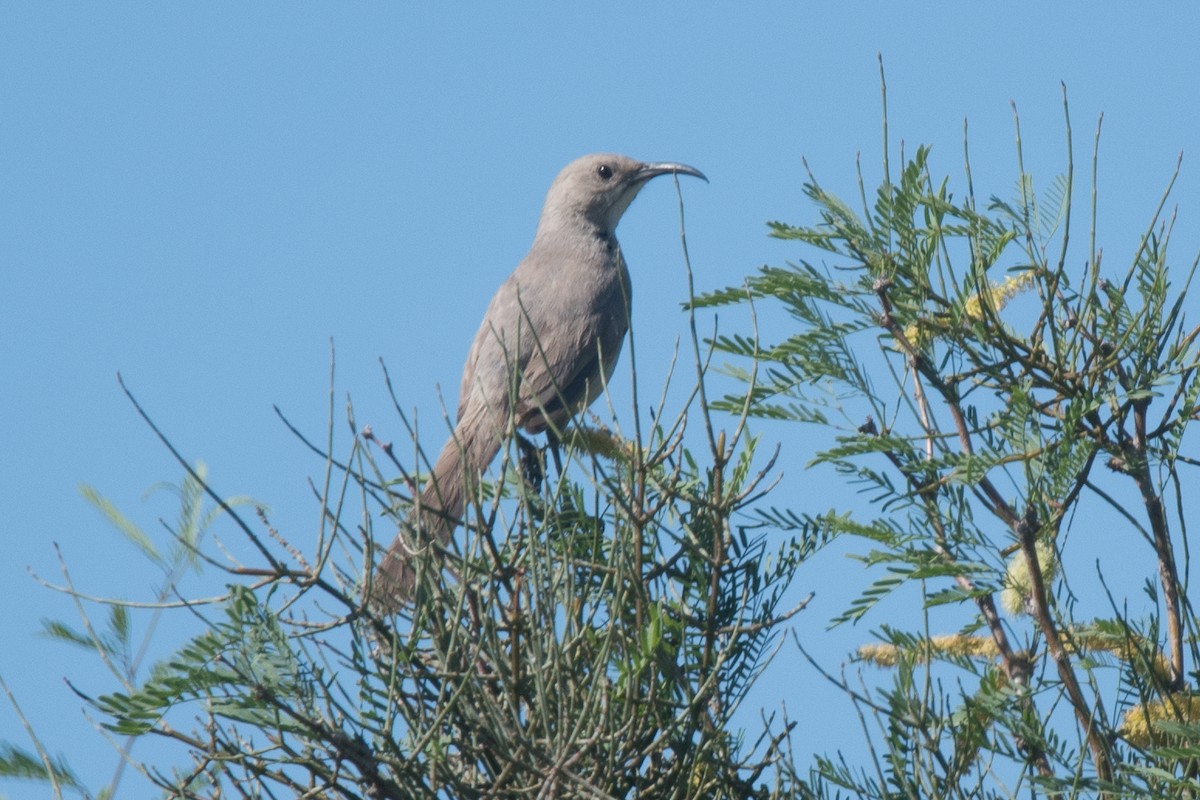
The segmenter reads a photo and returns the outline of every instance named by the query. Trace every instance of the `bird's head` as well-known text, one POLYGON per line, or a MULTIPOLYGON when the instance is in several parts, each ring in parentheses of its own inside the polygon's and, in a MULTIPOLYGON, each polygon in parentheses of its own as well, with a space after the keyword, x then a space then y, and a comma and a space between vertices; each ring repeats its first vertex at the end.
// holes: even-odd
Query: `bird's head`
POLYGON ((602 153, 584 156, 568 164, 557 176, 549 190, 543 212, 543 224, 583 219, 600 228, 607 236, 613 234, 623 214, 643 186, 654 177, 670 173, 691 175, 707 181, 706 176, 695 168, 684 164, 668 162, 641 162, 623 155, 602 153))

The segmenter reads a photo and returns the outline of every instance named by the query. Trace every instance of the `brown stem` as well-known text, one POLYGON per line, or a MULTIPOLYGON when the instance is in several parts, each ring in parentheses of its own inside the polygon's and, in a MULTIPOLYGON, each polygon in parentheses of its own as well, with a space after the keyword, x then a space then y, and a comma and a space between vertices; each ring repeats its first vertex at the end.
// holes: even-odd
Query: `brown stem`
MULTIPOLYGON (((710 582, 707 603, 705 626, 705 638, 701 684, 709 683, 710 671, 717 645, 718 628, 717 623, 717 608, 720 596, 722 572, 725 560, 724 543, 725 530, 723 514, 708 512, 712 523, 712 542, 710 582)), ((713 502, 719 507, 724 501, 724 469, 728 461, 725 443, 725 436, 723 431, 717 437, 713 451, 713 483, 712 490, 713 502)))
POLYGON ((1132 477, 1137 485, 1145 506, 1153 537, 1167 617, 1168 634, 1171 657, 1171 672, 1170 691, 1178 691, 1183 688, 1183 666, 1184 658, 1178 571, 1163 502, 1154 489, 1147 456, 1146 415, 1149 403, 1147 399, 1136 401, 1133 406, 1134 438, 1132 444, 1133 452, 1127 463, 1132 477))
POLYGON ((1030 505, 1025 516, 1014 529, 1019 541, 1029 575, 1032 613, 1045 639, 1050 653, 1081 728, 1084 732, 1095 765, 1097 776, 1103 783, 1112 779, 1112 769, 1108 747, 1101 730, 1094 715, 1080 686, 1069 656, 1049 610, 1046 589, 1036 548, 1037 533, 1040 527, 1035 508, 1030 505))

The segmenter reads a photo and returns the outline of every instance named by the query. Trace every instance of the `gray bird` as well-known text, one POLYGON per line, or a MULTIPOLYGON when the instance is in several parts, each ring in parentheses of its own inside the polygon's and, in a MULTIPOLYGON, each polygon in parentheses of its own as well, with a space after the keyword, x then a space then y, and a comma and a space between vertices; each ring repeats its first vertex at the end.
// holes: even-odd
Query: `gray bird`
POLYGON ((411 596, 416 578, 408 556, 426 541, 448 542, 463 514, 469 485, 488 467, 510 430, 522 429, 531 434, 558 430, 596 399, 614 370, 630 322, 631 280, 614 233, 619 221, 642 187, 655 176, 674 173, 706 178, 698 169, 679 163, 644 163, 617 154, 593 154, 578 159, 563 168, 549 189, 531 250, 493 296, 469 351, 462 377, 456 427, 438 458, 413 512, 384 556, 376 576, 374 598, 383 609, 393 608, 411 596))

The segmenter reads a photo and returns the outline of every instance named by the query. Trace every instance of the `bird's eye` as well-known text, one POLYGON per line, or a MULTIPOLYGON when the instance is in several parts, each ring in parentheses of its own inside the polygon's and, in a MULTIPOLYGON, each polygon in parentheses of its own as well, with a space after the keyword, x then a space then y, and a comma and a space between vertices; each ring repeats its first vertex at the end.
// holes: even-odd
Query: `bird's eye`
POLYGON ((601 179, 606 181, 612 178, 613 172, 612 168, 606 164, 602 164, 598 167, 597 172, 601 179))

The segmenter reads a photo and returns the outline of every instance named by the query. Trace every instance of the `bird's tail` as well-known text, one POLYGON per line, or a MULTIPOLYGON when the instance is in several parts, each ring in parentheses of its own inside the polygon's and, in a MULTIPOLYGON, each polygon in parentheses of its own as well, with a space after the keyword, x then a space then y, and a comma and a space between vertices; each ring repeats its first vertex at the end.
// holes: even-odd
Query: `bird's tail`
POLYGON ((480 415, 473 415, 460 420, 454 434, 441 451, 429 479, 407 519, 402 523, 395 539, 382 559, 375 577, 373 596, 378 607, 386 611, 392 611, 412 596, 416 581, 416 572, 412 562, 412 555, 435 541, 440 545, 447 544, 464 514, 469 483, 475 481, 498 451, 501 437, 495 427, 480 415))

